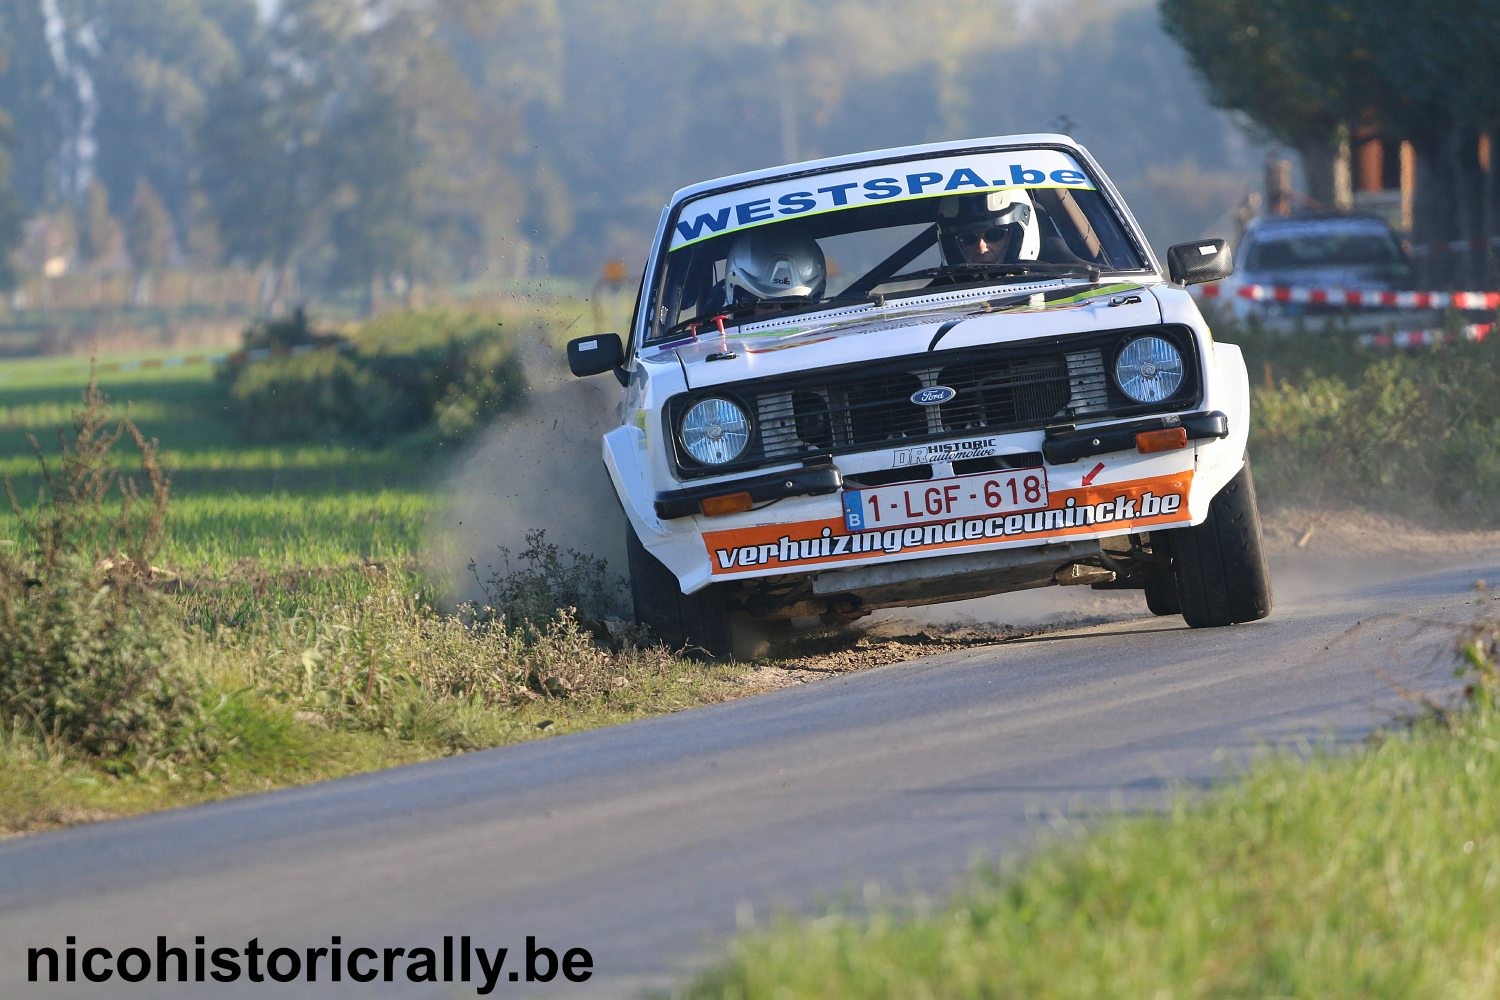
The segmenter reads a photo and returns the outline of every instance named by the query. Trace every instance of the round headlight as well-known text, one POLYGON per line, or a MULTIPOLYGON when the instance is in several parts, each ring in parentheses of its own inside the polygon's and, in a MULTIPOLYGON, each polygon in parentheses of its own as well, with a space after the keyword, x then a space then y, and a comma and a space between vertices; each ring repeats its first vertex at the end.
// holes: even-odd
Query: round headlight
POLYGON ((1168 340, 1155 336, 1144 336, 1131 341, 1120 352, 1114 364, 1114 377, 1121 390, 1134 401, 1142 403, 1160 402, 1172 396, 1183 383, 1185 368, 1181 352, 1168 340))
POLYGON ((732 461, 744 451, 750 441, 751 427, 748 416, 741 407, 726 399, 711 397, 696 402, 683 417, 680 427, 680 438, 685 449, 693 459, 703 464, 716 465, 732 461))

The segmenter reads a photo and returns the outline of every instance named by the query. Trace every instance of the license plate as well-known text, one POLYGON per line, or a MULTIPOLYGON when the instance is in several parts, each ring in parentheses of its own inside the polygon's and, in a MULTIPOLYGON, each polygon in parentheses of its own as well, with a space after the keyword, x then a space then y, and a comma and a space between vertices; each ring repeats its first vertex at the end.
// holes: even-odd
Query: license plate
POLYGON ((1047 507, 1048 502, 1047 481, 1044 468, 1028 468, 856 490, 847 490, 842 493, 846 527, 850 532, 858 532, 1017 512, 1047 507))

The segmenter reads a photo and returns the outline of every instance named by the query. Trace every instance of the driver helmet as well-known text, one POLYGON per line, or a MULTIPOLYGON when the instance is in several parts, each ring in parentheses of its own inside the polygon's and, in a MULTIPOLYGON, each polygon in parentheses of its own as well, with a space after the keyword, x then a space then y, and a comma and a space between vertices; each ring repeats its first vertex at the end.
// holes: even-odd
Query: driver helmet
POLYGON ((979 195, 966 195, 946 198, 938 205, 946 258, 954 263, 981 259, 975 254, 989 250, 985 260, 1005 263, 1037 260, 1040 254, 1041 236, 1032 199, 1023 189, 1006 189, 979 195))
POLYGON ((726 305, 757 301, 797 298, 817 299, 822 297, 826 284, 826 271, 824 255, 816 240, 778 224, 754 229, 736 236, 730 247, 726 261, 725 282, 726 305), (742 289, 745 295, 737 295, 742 289))

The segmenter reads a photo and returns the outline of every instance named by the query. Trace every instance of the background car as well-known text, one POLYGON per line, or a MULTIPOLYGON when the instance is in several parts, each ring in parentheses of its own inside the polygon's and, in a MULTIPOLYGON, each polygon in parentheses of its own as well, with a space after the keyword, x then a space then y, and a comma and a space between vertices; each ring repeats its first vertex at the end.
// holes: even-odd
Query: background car
POLYGON ((1260 217, 1249 225, 1235 249, 1236 274, 1221 284, 1220 299, 1235 316, 1257 316, 1266 319, 1345 314, 1361 309, 1340 304, 1288 303, 1242 299, 1235 292, 1250 285, 1385 291, 1397 291, 1415 288, 1415 268, 1392 230, 1383 220, 1374 217, 1342 215, 1288 217, 1260 217))

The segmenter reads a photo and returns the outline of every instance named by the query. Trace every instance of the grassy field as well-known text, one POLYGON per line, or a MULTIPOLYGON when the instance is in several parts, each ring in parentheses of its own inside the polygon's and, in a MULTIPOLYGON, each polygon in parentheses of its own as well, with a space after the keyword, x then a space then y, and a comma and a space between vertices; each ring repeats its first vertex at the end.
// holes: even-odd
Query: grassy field
MULTIPOLYGON (((152 356, 107 357, 99 377, 100 388, 150 436, 160 440, 162 461, 172 476, 174 494, 168 546, 162 555, 167 568, 189 575, 222 574, 247 560, 271 571, 348 566, 369 560, 405 565, 417 554, 435 467, 428 455, 398 445, 379 450, 340 444, 274 446, 238 442, 208 363, 144 371, 109 371, 117 364, 152 356)), ((23 501, 35 492, 37 464, 26 435, 35 435, 47 453, 56 454, 56 427, 68 425, 88 375, 87 359, 67 358, 0 362, 0 474, 11 478, 23 501)), ((114 455, 117 466, 129 468, 134 456, 122 446, 114 455)), ((0 512, 0 531, 10 512, 0 512)))

